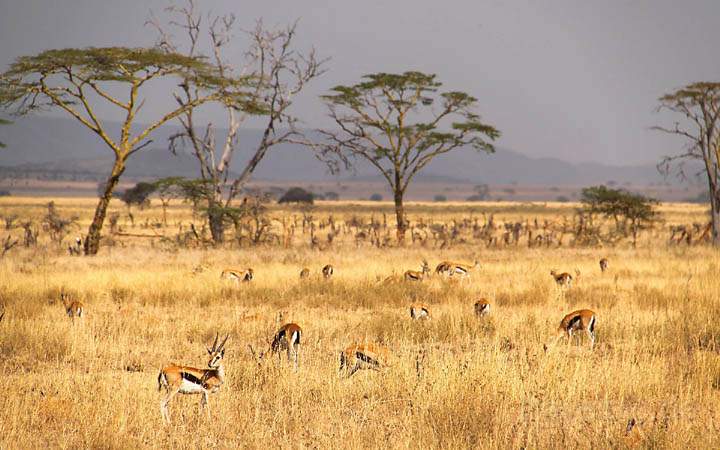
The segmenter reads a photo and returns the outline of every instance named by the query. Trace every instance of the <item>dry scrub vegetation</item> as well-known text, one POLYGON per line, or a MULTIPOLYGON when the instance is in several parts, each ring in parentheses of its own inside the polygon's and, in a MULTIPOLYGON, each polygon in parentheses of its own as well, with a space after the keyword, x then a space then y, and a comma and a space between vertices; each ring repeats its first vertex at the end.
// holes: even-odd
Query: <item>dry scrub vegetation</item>
MULTIPOLYGON (((6 313, 0 325, 0 410, 0 448, 195 448, 272 447, 623 448, 630 446, 658 448, 714 448, 720 440, 720 254, 708 247, 667 245, 668 226, 704 221, 702 208, 668 205, 662 207, 665 228, 647 232, 637 249, 622 243, 613 248, 497 246, 461 241, 440 249, 432 244, 380 248, 347 237, 316 248, 298 234, 288 248, 278 245, 172 248, 153 238, 125 237, 92 258, 72 256, 41 239, 37 247, 12 249, 0 261, 0 301, 6 313), (199 396, 178 396, 169 404, 173 425, 163 426, 159 409, 158 370, 169 362, 203 367, 207 361, 205 349, 217 332, 230 334, 225 358, 226 384, 210 397, 211 421, 198 413, 199 396), (247 347, 263 348, 277 327, 277 312, 304 327, 299 370, 295 373, 286 361, 269 360, 259 368, 247 347), (349 379, 337 377, 339 351, 354 340, 376 341, 393 350, 391 365, 381 371, 360 371, 349 379), (482 265, 467 282, 446 282, 434 277, 421 283, 378 283, 376 279, 418 268, 425 257, 433 267, 441 259, 471 261, 477 257, 482 265), (578 345, 561 345, 542 351, 564 313, 587 307, 598 313, 596 350, 578 345), (62 287, 84 303, 87 317, 73 321, 66 316, 58 296, 62 287), (218 277, 225 266, 255 268, 255 280, 236 287, 218 277), (560 291, 548 273, 552 269, 583 273, 570 290, 560 291), (415 300, 431 306, 431 321, 411 321, 406 307, 415 300), (484 296, 494 304, 490 315, 480 320, 472 316, 473 303, 484 296), (318 272, 328 262, 336 268, 332 280, 324 281, 318 272), (601 275, 597 260, 609 257, 610 271, 601 275), (311 269, 310 279, 301 281, 298 274, 305 265, 311 269), (628 435, 625 428, 631 418, 639 424, 628 435), (193 276, 192 269, 204 263, 209 269, 193 276)), ((496 220, 561 216, 568 205, 410 205, 410 219, 451 220, 495 210, 496 220)), ((321 205, 312 212, 317 220, 331 213, 339 223, 352 215, 380 217, 388 205, 321 205)), ((28 219, 40 217, 47 199, 6 199, 0 205, 2 212, 28 219)), ((58 210, 87 223, 92 212, 90 200, 58 200, 58 210)), ((171 224, 190 219, 190 210, 178 203, 169 211, 171 224)), ((161 217, 159 208, 136 212, 135 223, 161 217)), ((291 209, 271 209, 270 216, 301 214, 291 209)))

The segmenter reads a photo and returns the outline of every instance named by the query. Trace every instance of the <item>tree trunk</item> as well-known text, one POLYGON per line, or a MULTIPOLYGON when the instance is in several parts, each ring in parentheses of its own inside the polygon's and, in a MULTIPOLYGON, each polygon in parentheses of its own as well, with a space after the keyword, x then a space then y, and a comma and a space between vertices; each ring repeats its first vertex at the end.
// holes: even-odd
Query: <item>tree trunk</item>
POLYGON ((720 189, 711 190, 710 194, 711 200, 711 214, 712 234, 711 238, 712 244, 716 247, 720 247, 720 189))
POLYGON ((217 207, 217 205, 210 205, 208 212, 208 223, 210 228, 212 239, 215 244, 222 244, 224 241, 224 233, 225 225, 223 220, 224 218, 220 208, 217 207))
POLYGON ((405 221, 403 201, 403 192, 395 192, 394 197, 395 207, 397 226, 397 236, 398 244, 401 245, 404 243, 406 228, 407 225, 405 221))
POLYGON ((88 230, 84 245, 84 251, 86 256, 94 256, 98 252, 102 229, 112 194, 119 181, 119 180, 125 169, 124 161, 116 159, 115 164, 111 173, 106 182, 106 185, 97 205, 93 220, 88 230))

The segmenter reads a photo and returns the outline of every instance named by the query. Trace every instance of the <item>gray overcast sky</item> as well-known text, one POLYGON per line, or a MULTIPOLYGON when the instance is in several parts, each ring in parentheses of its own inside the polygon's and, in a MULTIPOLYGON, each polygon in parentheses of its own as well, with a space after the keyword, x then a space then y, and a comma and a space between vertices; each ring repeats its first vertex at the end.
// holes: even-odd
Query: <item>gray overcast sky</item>
MULTIPOLYGON (((198 0, 203 9, 235 13, 242 27, 249 28, 256 18, 263 18, 267 25, 283 25, 300 18, 298 43, 303 47, 314 45, 321 55, 331 57, 329 71, 298 100, 295 111, 311 127, 325 124, 325 109, 316 96, 336 84, 353 83, 367 72, 417 70, 436 73, 448 88, 467 91, 480 99, 480 114, 504 133, 498 145, 531 155, 560 157, 575 161, 647 163, 678 148, 679 142, 647 129, 662 119, 654 111, 658 95, 692 81, 720 79, 720 61, 717 50, 720 39, 720 0, 608 0, 602 1, 556 0, 541 1, 527 0, 362 0, 198 0)), ((5 70, 15 57, 51 48, 115 45, 139 46, 153 44, 155 34, 143 25, 150 9, 160 13, 168 0, 0 0, 0 69, 5 70)))

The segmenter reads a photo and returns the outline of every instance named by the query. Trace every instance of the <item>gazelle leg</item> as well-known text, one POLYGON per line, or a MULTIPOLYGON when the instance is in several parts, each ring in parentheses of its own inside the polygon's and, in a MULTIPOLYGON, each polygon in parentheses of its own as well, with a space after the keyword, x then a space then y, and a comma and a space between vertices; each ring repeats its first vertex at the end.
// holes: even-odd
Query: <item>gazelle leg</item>
POLYGON ((176 395, 179 390, 177 389, 168 389, 167 393, 161 401, 160 404, 160 408, 162 416, 166 424, 170 423, 169 411, 168 410, 168 405, 171 399, 176 395))
POLYGON ((200 405, 201 405, 201 409, 205 409, 208 419, 210 418, 210 411, 208 393, 207 391, 203 391, 202 394, 200 405))
POLYGON ((296 371, 298 370, 299 350, 299 344, 295 343, 293 346, 294 360, 294 370, 296 371))
POLYGON ((591 350, 594 348, 595 338, 594 334, 592 331, 588 330, 586 330, 588 336, 590 340, 590 348, 591 350))

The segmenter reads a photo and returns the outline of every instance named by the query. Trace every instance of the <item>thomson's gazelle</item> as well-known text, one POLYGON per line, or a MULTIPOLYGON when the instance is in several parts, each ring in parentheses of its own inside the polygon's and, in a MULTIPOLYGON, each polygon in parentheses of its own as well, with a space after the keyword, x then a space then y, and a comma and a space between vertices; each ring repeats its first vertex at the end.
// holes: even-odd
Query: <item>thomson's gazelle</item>
POLYGON ((356 372, 361 369, 369 369, 378 370, 382 367, 388 365, 389 350, 381 345, 370 343, 354 343, 340 353, 340 363, 339 372, 340 376, 344 370, 349 378, 356 372))
POLYGON ((78 301, 73 301, 68 294, 61 290, 60 297, 66 312, 66 314, 74 320, 75 317, 81 318, 84 313, 84 304, 78 301))
POLYGON ((556 335, 553 341, 553 344, 566 336, 569 344, 574 332, 579 331, 584 331, 587 335, 590 341, 590 348, 593 349, 595 341, 596 314, 592 311, 587 309, 582 309, 570 313, 563 317, 556 331, 556 335))
POLYGON ((482 317, 490 313, 491 305, 485 298, 480 298, 474 305, 474 312, 477 317, 482 317))
POLYGON ((237 284, 241 282, 251 282, 254 276, 254 272, 252 268, 248 268, 244 270, 240 269, 226 269, 222 271, 221 276, 222 279, 227 279, 233 281, 237 284))
MULTIPOLYGON (((295 323, 287 323, 280 328, 275 334, 268 350, 272 354, 277 354, 280 359, 280 351, 286 350, 288 361, 293 361, 294 369, 297 370, 298 366, 299 351, 301 342, 302 330, 300 326, 295 323)), ((257 360, 261 360, 267 352, 261 352, 257 360)), ((255 352, 251 345, 250 349, 254 356, 255 352)))
POLYGON ((330 279, 332 276, 334 272, 334 270, 333 266, 328 264, 323 267, 322 270, 323 277, 326 279, 330 279))
POLYGON ((408 270, 404 274, 404 280, 409 281, 422 281, 425 277, 430 275, 430 267, 427 261, 423 259, 421 271, 408 270))
POLYGON ((413 320, 425 320, 430 319, 429 309, 427 305, 418 303, 410 305, 410 315, 413 320))
POLYGON ((161 370, 158 376, 158 390, 166 388, 166 394, 160 402, 160 408, 163 419, 166 423, 170 422, 168 403, 177 393, 186 394, 202 394, 201 407, 207 410, 208 418, 210 414, 208 399, 209 393, 214 393, 224 384, 224 376, 223 359, 225 351, 224 346, 229 336, 226 336, 219 346, 217 333, 212 348, 205 348, 210 356, 207 369, 201 369, 192 367, 173 365, 167 366, 161 370))

